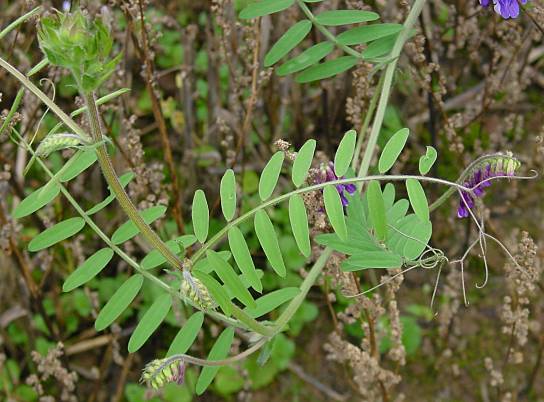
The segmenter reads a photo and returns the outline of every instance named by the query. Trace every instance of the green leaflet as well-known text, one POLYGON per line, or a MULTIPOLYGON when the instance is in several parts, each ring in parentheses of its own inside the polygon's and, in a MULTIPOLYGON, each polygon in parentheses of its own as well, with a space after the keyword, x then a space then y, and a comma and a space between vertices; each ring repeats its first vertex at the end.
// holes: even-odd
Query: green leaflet
POLYGON ((427 146, 426 149, 426 153, 425 155, 420 157, 419 162, 419 170, 421 174, 422 175, 426 175, 430 170, 434 164, 437 158, 437 153, 436 149, 431 146, 427 146))
POLYGON ((198 311, 191 316, 184 324, 172 342, 166 354, 166 358, 176 354, 185 354, 189 349, 195 340, 202 326, 204 319, 204 312, 198 311))
POLYGON ((313 138, 304 143, 298 152, 293 164, 292 173, 292 181, 296 187, 300 187, 304 182, 307 176, 312 163, 314 154, 316 147, 316 142, 313 138))
MULTIPOLYGON (((116 198, 115 194, 111 193, 111 188, 110 190, 110 195, 87 211, 86 210, 86 214, 90 216, 98 212, 107 206, 116 198)), ((132 172, 127 172, 120 176, 119 181, 124 189, 136 175, 132 172)))
POLYGON ((406 180, 406 186, 411 206, 415 213, 423 222, 428 221, 430 216, 428 204, 427 199, 425 193, 421 184, 418 180, 410 178, 406 180))
POLYGON ((49 247, 76 234, 84 228, 85 222, 81 217, 74 217, 60 222, 51 227, 46 229, 31 240, 28 246, 28 251, 35 252, 49 247))
POLYGON ((254 225, 256 234, 268 260, 276 273, 281 277, 285 277, 286 273, 286 269, 280 249, 276 232, 274 227, 267 213, 263 209, 256 212, 254 219, 254 225))
POLYGON ((284 10, 288 8, 293 4, 295 0, 263 0, 261 1, 252 3, 245 7, 239 14, 239 18, 244 19, 250 19, 267 15, 278 12, 284 10))
POLYGON ((137 295, 140 290, 143 283, 143 276, 140 274, 135 274, 122 284, 119 288, 100 311, 95 322, 95 328, 97 331, 101 331, 110 325, 131 303, 137 295))
POLYGON ((384 205, 387 212, 392 206, 394 202, 395 198, 395 188, 393 184, 394 183, 387 183, 384 188, 383 193, 384 205))
MULTIPOLYGON (((131 239, 139 233, 139 230, 134 223, 130 220, 128 220, 119 227, 113 234, 111 238, 112 242, 117 245, 125 242, 131 239)), ((143 210, 140 214, 145 223, 149 224, 153 222, 163 216, 166 211, 167 207, 165 206, 159 205, 157 206, 153 206, 143 210)))
MULTIPOLYGON (((213 270, 213 269, 210 265, 208 260, 206 258, 202 258, 197 261, 193 267, 193 270, 196 270, 204 272, 208 274, 210 274, 213 270)), ((225 261, 229 261, 232 255, 230 251, 221 251, 217 252, 225 261)))
POLYGON ((334 48, 334 44, 331 42, 321 42, 307 49, 297 56, 282 64, 276 71, 277 75, 283 76, 304 70, 318 62, 331 53, 334 48))
POLYGON ((262 171, 259 183, 259 195, 262 201, 264 201, 269 198, 272 194, 275 188, 280 174, 283 161, 285 156, 283 151, 279 151, 274 154, 265 167, 262 171))
POLYGON ((230 316, 232 312, 232 305, 228 295, 223 288, 220 283, 208 274, 199 270, 194 269, 190 272, 194 277, 202 282, 206 287, 213 299, 219 306, 223 311, 226 316, 230 316))
POLYGON ((357 132, 354 130, 350 130, 346 132, 340 143, 335 156, 334 163, 334 167, 335 173, 337 177, 341 177, 345 175, 351 163, 354 153, 357 137, 357 132))
POLYGON ((192 206, 192 220, 194 232, 197 238, 200 243, 204 243, 208 235, 209 227, 209 210, 208 205, 205 194, 202 190, 197 190, 194 195, 192 206))
POLYGON ((338 35, 337 40, 344 45, 355 45, 370 42, 400 32, 404 27, 400 24, 395 24, 386 23, 380 24, 366 25, 350 29, 338 35))
POLYGON ((261 297, 256 300, 256 306, 253 308, 246 308, 243 310, 253 318, 258 318, 272 311, 283 304, 287 302, 293 298, 300 293, 300 289, 296 287, 288 287, 286 288, 278 289, 261 297))
MULTIPOLYGON (((154 249, 145 256, 142 260, 140 266, 146 270, 155 268, 167 262, 166 258, 158 251, 159 250, 154 249)), ((170 240, 165 243, 170 250, 175 254, 177 254, 181 252, 178 242, 175 240, 170 240)))
POLYGON ((381 154, 378 165, 379 172, 383 174, 389 170, 397 160, 405 145, 409 135, 409 129, 403 128, 396 132, 389 140, 386 144, 381 154))
POLYGON ((294 194, 289 200, 289 217, 292 230, 295 240, 300 251, 306 257, 310 257, 311 249, 309 233, 307 212, 302 197, 298 194, 294 194))
POLYGON ((94 149, 89 149, 77 153, 77 154, 66 163, 64 172, 60 175, 59 180, 62 182, 66 182, 71 180, 76 177, 84 171, 89 167, 96 162, 97 158, 96 153, 94 149))
POLYGON ((170 294, 163 294, 153 302, 153 303, 140 320, 137 325, 129 340, 128 346, 128 350, 130 353, 134 353, 142 347, 149 338, 156 330, 169 312, 172 305, 172 299, 170 294))
POLYGON ((13 217, 16 219, 20 219, 31 214, 40 209, 52 201, 60 193, 60 186, 54 182, 51 186, 47 184, 39 188, 30 194, 19 203, 15 208, 13 212, 13 217))
POLYGON ((398 221, 393 225, 395 229, 390 230, 391 237, 387 240, 387 246, 389 249, 402 256, 407 260, 413 261, 418 258, 425 248, 432 234, 432 225, 430 221, 423 222, 414 214, 409 214, 398 221))
POLYGON ((251 287, 260 293, 263 289, 262 284, 259 278, 247 244, 241 231, 237 226, 232 226, 228 232, 228 237, 229 245, 237 265, 245 278, 251 287))
POLYGON ((385 240, 387 233, 387 225, 385 207, 382 192, 378 181, 373 180, 369 183, 367 191, 367 196, 370 219, 370 221, 374 230, 376 238, 381 241, 385 240))
POLYGON ((323 193, 325 208, 328 218, 335 232, 341 240, 347 240, 348 235, 344 212, 343 205, 339 193, 334 185, 327 185, 324 189, 323 193))
POLYGON ((236 274, 232 266, 218 255, 215 251, 208 250, 206 254, 210 264, 214 269, 221 280, 237 299, 241 301, 245 305, 251 307, 255 307, 255 302, 249 291, 245 287, 236 274))
POLYGON ((264 66, 269 67, 277 62, 286 55, 302 41, 309 33, 312 27, 311 21, 307 20, 302 20, 290 27, 279 39, 272 47, 266 55, 264 61, 264 66))
POLYGON ((398 34, 394 34, 376 40, 370 43, 367 47, 362 53, 363 58, 368 59, 374 59, 383 56, 388 55, 392 50, 396 41, 398 34))
POLYGON ((353 255, 346 260, 341 266, 343 271, 355 271, 363 269, 376 268, 399 268, 402 264, 402 258, 398 255, 384 250, 382 251, 363 251, 353 255))
POLYGON ((406 199, 401 199, 394 203, 392 207, 387 210, 386 214, 388 222, 393 223, 397 222, 400 219, 405 216, 408 210, 409 206, 409 201, 406 199))
POLYGON ((228 169, 223 176, 221 180, 220 187, 220 193, 221 205, 222 211, 224 216, 227 221, 231 221, 235 215, 236 209, 236 181, 234 172, 232 169, 228 169))
POLYGON ((68 292, 86 283, 92 279, 106 267, 113 257, 114 253, 112 249, 108 248, 102 248, 96 252, 91 256, 81 265, 67 277, 63 285, 63 291, 68 292))
MULTIPOLYGON (((210 351, 207 360, 212 361, 225 359, 228 355, 234 338, 234 330, 232 327, 228 327, 220 334, 210 351)), ((196 395, 202 395, 211 383, 216 375, 220 367, 218 366, 207 366, 202 369, 196 385, 196 395)))
POLYGON ((379 15, 373 12, 360 10, 332 10, 323 12, 316 16, 316 21, 320 24, 328 26, 338 26, 342 25, 373 21, 379 19, 379 15))
POLYGON ((359 62, 359 58, 352 56, 341 56, 335 59, 326 61, 320 64, 314 65, 305 70, 296 77, 296 82, 301 83, 307 83, 332 77, 348 70, 354 66, 359 62))

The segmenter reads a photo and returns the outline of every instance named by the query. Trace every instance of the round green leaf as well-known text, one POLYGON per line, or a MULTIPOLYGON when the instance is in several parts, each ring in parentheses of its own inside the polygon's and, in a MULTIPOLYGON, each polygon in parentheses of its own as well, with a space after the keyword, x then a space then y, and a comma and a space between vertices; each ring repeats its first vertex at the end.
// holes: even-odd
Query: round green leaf
POLYGON ((403 128, 395 133, 389 140, 386 144, 381 154, 378 165, 379 172, 383 174, 389 170, 397 160, 405 145, 409 135, 409 129, 403 128))
POLYGON ((63 285, 63 291, 66 292, 70 291, 86 283, 92 279, 106 267, 106 266, 111 260, 114 254, 113 250, 109 248, 102 248, 89 257, 86 261, 67 277, 63 285))
POLYGON ((403 29, 403 25, 399 24, 383 23, 385 24, 378 24, 366 25, 350 29, 338 35, 337 39, 340 44, 347 45, 356 45, 365 43, 398 33, 403 29))
POLYGON ((318 62, 331 53, 334 48, 334 44, 331 42, 321 42, 307 49, 297 56, 282 64, 276 71, 279 76, 283 76, 304 70, 318 62))
POLYGON ((357 139, 357 132, 354 130, 350 130, 346 132, 340 143, 335 156, 334 163, 334 167, 335 173, 337 177, 341 177, 345 175, 351 163, 354 153, 356 143, 357 139))
POLYGON ((241 231, 237 226, 232 226, 228 232, 228 240, 231 251, 237 264, 245 278, 252 288, 259 292, 262 292, 262 284, 257 274, 257 272, 247 244, 241 231))
POLYGON ((198 311, 191 316, 185 323, 176 336, 170 346, 166 355, 167 358, 176 354, 183 354, 187 352, 195 340, 202 326, 204 319, 204 312, 198 311))
POLYGON ((376 40, 370 43, 367 47, 362 53, 363 58, 368 59, 374 59, 388 54, 391 52, 398 37, 398 33, 393 35, 387 36, 376 40))
POLYGON ((137 295, 141 288, 143 283, 143 276, 140 274, 136 274, 123 283, 113 295, 99 313, 95 322, 95 328, 97 331, 101 331, 110 325, 132 302, 137 295))
MULTIPOLYGON (((234 328, 228 327, 220 334, 210 351, 207 360, 212 361, 225 359, 228 355, 234 338, 234 328)), ((211 383, 221 366, 207 366, 202 369, 196 385, 196 394, 201 396, 211 383)))
POLYGON ((155 300, 149 309, 145 313, 137 325, 129 340, 128 346, 128 350, 130 353, 134 353, 142 347, 149 338, 156 330, 169 312, 172 305, 172 299, 170 294, 164 294, 155 300))
POLYGON ((264 201, 269 198, 272 194, 274 190, 278 180, 283 162, 285 156, 283 151, 277 151, 272 157, 264 168, 259 181, 259 195, 262 201, 264 201))
POLYGON ((284 263, 275 229, 267 213, 263 210, 259 210, 255 215, 254 220, 254 225, 256 234, 268 260, 276 273, 281 277, 285 277, 286 273, 286 268, 284 263))
POLYGON ((252 317, 257 318, 262 316, 272 311, 283 304, 287 302, 296 296, 300 293, 300 289, 296 287, 288 287, 274 291, 263 296, 256 300, 256 304, 255 308, 245 308, 244 311, 252 317))
POLYGON ((251 307, 255 307, 255 302, 251 294, 244 285, 230 264, 222 258, 214 250, 208 250, 206 254, 210 264, 213 268, 221 280, 233 295, 233 296, 239 300, 245 305, 251 307))
POLYGON ((370 220, 376 236, 380 240, 385 240, 387 233, 387 226, 385 206, 383 197, 380 185, 378 181, 373 180, 369 183, 368 188, 366 193, 367 197, 370 220))
POLYGON ((20 219, 31 214, 40 209, 56 198, 60 191, 60 186, 55 183, 49 183, 39 188, 30 194, 17 205, 13 212, 13 217, 16 219, 20 219))
POLYGON ((310 31, 312 27, 311 21, 307 20, 302 20, 290 27, 279 39, 272 47, 266 55, 264 61, 264 66, 268 67, 274 64, 286 55, 304 39, 310 31))
POLYGON ((42 232, 32 239, 28 246, 28 251, 35 252, 51 246, 76 234, 84 228, 85 222, 81 217, 74 217, 58 223, 42 232))
POLYGON ((89 167, 96 162, 97 158, 96 152, 92 149, 89 150, 79 151, 66 163, 64 172, 60 175, 59 180, 62 182, 66 182, 71 180, 87 169, 89 167))
POLYGON ((437 153, 436 149, 431 146, 427 146, 426 149, 426 153, 425 155, 420 157, 419 162, 419 170, 422 175, 426 175, 430 170, 434 164, 437 158, 437 153))
POLYGON ((192 206, 192 221, 195 235, 200 243, 204 243, 208 235, 209 227, 209 210, 208 205, 205 194, 202 190, 197 190, 194 195, 192 206))
POLYGON ((348 237, 347 229, 342 201, 337 189, 335 185, 329 185, 324 188, 323 194, 326 213, 333 228, 336 233, 341 240, 346 241, 348 237))
POLYGON ((305 70, 296 77, 296 82, 301 83, 307 83, 332 77, 348 70, 357 64, 361 60, 353 56, 342 56, 335 59, 326 61, 320 64, 314 65, 305 70))
MULTIPOLYGON (((119 227, 113 234, 111 238, 112 242, 117 245, 127 241, 131 239, 135 236, 140 232, 134 223, 130 220, 128 220, 119 227)), ((159 205, 150 207, 140 212, 140 214, 145 223, 149 224, 153 222, 163 216, 167 209, 166 206, 159 205)))
MULTIPOLYGON (((165 263, 166 263, 166 259, 160 251, 155 249, 150 252, 142 259, 141 264, 141 268, 146 269, 146 270, 155 268, 165 263)), ((169 250, 176 254, 180 253, 180 249, 179 244, 176 240, 170 240, 165 243, 169 250)))
POLYGON ((425 193, 421 184, 418 180, 410 178, 406 180, 406 186, 411 206, 417 216, 424 222, 428 221, 430 216, 428 202, 425 193))
POLYGON ((402 264, 402 258, 397 254, 383 250, 384 251, 361 251, 353 255, 346 260, 346 264, 341 268, 345 271, 354 271, 362 269, 377 268, 399 268, 402 264))
POLYGON ((308 219, 306 210, 303 199, 299 194, 294 194, 289 200, 289 215, 291 227, 297 245, 302 254, 307 257, 311 254, 311 248, 309 234, 308 219))
POLYGON ((236 181, 234 172, 232 169, 228 169, 223 176, 221 180, 220 187, 220 195, 222 211, 224 216, 227 221, 231 221, 235 215, 236 209, 236 181))
POLYGON ((361 10, 333 10, 329 11, 326 11, 316 16, 316 22, 322 25, 331 26, 337 26, 372 21, 379 19, 379 15, 373 12, 361 10))
POLYGON ((298 152, 293 164, 292 173, 292 181, 296 187, 300 187, 304 182, 306 178, 312 163, 315 150, 316 146, 316 142, 314 139, 310 139, 302 146, 298 152))
POLYGON ((244 19, 251 19, 267 15, 278 12, 284 10, 288 8, 293 4, 295 0, 263 0, 256 2, 252 3, 245 7, 239 14, 239 18, 244 19))

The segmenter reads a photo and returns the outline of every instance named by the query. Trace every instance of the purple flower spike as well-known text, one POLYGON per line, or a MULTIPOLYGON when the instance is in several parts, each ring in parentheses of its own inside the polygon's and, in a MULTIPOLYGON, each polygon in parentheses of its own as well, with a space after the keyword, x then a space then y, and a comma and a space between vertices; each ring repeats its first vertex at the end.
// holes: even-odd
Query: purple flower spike
MULTIPOLYGON (((515 18, 519 16, 520 8, 517 0, 493 0, 494 8, 495 12, 501 15, 504 19, 515 18)), ((486 7, 490 4, 490 0, 479 0, 480 4, 484 7, 486 7)), ((526 4, 528 0, 521 0, 521 4, 526 4)))
MULTIPOLYGON (((321 170, 321 177, 316 181, 319 183, 323 183, 345 178, 343 177, 339 178, 334 171, 334 166, 333 162, 330 162, 326 165, 322 163, 321 170)), ((335 186, 340 196, 343 206, 347 206, 349 202, 346 193, 350 194, 354 194, 356 191, 356 186, 351 183, 346 184, 339 184, 335 186)))
POLYGON ((485 194, 484 188, 491 186, 491 181, 485 181, 493 177, 500 176, 513 176, 516 170, 520 165, 520 161, 514 158, 509 153, 505 155, 499 155, 495 158, 489 159, 473 168, 467 181, 465 181, 464 186, 472 189, 472 193, 461 191, 461 197, 457 211, 457 216, 460 218, 468 217, 470 213, 469 210, 473 209, 475 205, 475 201, 474 197, 478 198, 482 198, 485 194))

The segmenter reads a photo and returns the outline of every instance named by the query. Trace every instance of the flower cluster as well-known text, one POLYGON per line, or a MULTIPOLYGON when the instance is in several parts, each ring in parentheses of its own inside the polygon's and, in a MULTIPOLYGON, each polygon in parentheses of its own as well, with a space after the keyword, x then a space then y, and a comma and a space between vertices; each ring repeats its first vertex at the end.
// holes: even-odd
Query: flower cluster
POLYGON ((191 275, 188 269, 183 269, 183 278, 180 289, 182 294, 202 309, 207 310, 212 309, 215 305, 206 287, 200 280, 196 278, 191 275))
MULTIPOLYGON (((316 181, 319 183, 323 183, 345 178, 343 177, 339 178, 334 171, 334 162, 330 162, 327 164, 322 164, 320 168, 320 177, 318 177, 316 181)), ((356 186, 350 182, 346 184, 340 184, 336 185, 337 190, 340 195, 343 206, 347 206, 349 202, 347 198, 346 193, 350 194, 354 194, 356 191, 356 186)))
POLYGON ((99 20, 92 21, 79 12, 72 13, 59 13, 42 19, 38 31, 39 46, 51 64, 69 69, 72 73, 81 87, 86 91, 93 91, 112 74, 122 54, 112 59, 109 58, 113 45, 113 40, 104 23, 99 20))
POLYGON ((485 195, 484 188, 491 186, 490 178, 500 176, 513 176, 515 172, 520 166, 520 162, 509 153, 504 155, 497 155, 496 157, 487 159, 481 164, 476 165, 471 171, 468 179, 464 184, 465 187, 472 189, 472 193, 461 191, 461 199, 456 213, 459 218, 469 217, 469 209, 473 209, 475 205, 475 201, 474 197, 481 198, 485 195))
POLYGON ((172 382, 182 385, 184 383, 185 373, 185 362, 179 358, 166 358, 164 359, 157 359, 150 362, 145 366, 141 377, 141 381, 146 383, 153 388, 156 389, 160 388, 167 383, 172 382))
MULTIPOLYGON (((505 19, 514 18, 518 17, 520 11, 519 0, 492 0, 494 7, 495 12, 501 15, 505 19)), ((489 6, 491 0, 479 0, 481 5, 485 7, 489 6)), ((528 0, 521 0, 521 4, 526 4, 528 0)))

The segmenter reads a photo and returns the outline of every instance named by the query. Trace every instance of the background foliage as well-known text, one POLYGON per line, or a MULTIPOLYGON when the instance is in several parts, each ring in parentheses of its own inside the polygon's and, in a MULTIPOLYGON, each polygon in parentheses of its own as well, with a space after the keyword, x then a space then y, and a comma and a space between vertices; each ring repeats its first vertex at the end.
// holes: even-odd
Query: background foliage
MULTIPOLYGON (((217 0, 210 2, 80 2, 89 15, 100 15, 112 31, 121 61, 104 87, 104 95, 125 87, 131 90, 100 107, 100 112, 117 151, 113 156, 117 172, 133 171, 123 182, 139 209, 150 211, 149 220, 165 240, 192 233, 201 241, 214 235, 233 214, 220 200, 230 192, 225 170, 233 169, 239 186, 237 197, 241 215, 269 197, 278 179, 272 170, 268 190, 259 179, 280 138, 298 149, 309 140, 317 140, 316 161, 332 161, 345 132, 360 128, 379 80, 381 63, 409 9, 404 2, 308 1, 318 23, 335 33, 342 45, 351 45, 374 63, 359 63, 344 49, 327 45, 323 32, 308 24, 304 9, 286 0, 283 12, 257 19, 262 13, 244 1, 217 0), (386 23, 362 41, 355 43, 342 25, 375 21, 386 23), (286 60, 305 51, 315 63, 329 53, 325 66, 286 60), (195 215, 207 216, 210 211, 210 222, 194 229, 188 224, 195 215), (144 9, 146 23, 142 29, 140 11, 144 9), (348 15, 333 10, 356 9, 348 15)), ((492 277, 485 289, 476 289, 483 266, 476 253, 465 267, 471 306, 464 309, 458 268, 446 268, 436 315, 428 308, 435 273, 421 268, 358 303, 342 296, 347 286, 335 260, 272 347, 268 363, 260 368, 255 355, 236 365, 221 368, 203 400, 395 400, 403 395, 409 400, 540 400, 544 392, 541 363, 544 346, 541 253, 534 250, 542 241, 542 183, 504 182, 486 200, 492 233, 504 239, 523 267, 535 271, 531 281, 519 276, 496 247, 487 253, 492 277)), ((197 399, 199 369, 188 367, 185 386, 170 384, 156 394, 137 383, 145 362, 168 354, 172 341, 182 350, 184 337, 176 338, 180 322, 200 323, 202 318, 182 305, 171 305, 163 325, 143 345, 137 324, 148 311, 164 311, 166 301, 152 284, 142 281, 123 260, 99 250, 101 274, 89 281, 72 273, 92 254, 105 245, 89 230, 45 250, 55 238, 38 234, 60 221, 68 222, 64 237, 75 234, 83 227, 55 186, 49 187, 46 206, 35 214, 20 201, 45 183, 42 171, 34 166, 23 180, 23 170, 30 156, 4 133, 0 139, 1 244, 0 267, 0 398, 31 402, 51 394, 54 400, 181 401, 197 399), (99 311, 123 284, 142 291, 107 331, 96 333, 94 325, 104 329, 116 318, 99 311)), ((538 1, 518 20, 506 21, 470 2, 432 2, 426 4, 411 41, 405 48, 394 83, 395 89, 377 144, 396 158, 373 160, 373 173, 414 173, 428 169, 433 174, 454 181, 463 168, 483 153, 510 150, 529 168, 543 168, 541 38, 537 25, 544 14, 538 1), (434 159, 429 143, 440 152, 433 168, 418 165, 420 154, 434 159)), ((289 300, 302 281, 306 252, 300 234, 294 242, 288 202, 268 212, 277 232, 286 274, 277 276, 267 265, 251 220, 240 225, 257 268, 254 286, 289 300)), ((153 267, 162 264, 132 228, 116 204, 107 205, 109 192, 95 165, 65 185, 85 208, 105 207, 92 218, 130 255, 153 267)), ((433 215, 433 245, 456 255, 470 242, 471 222, 455 218, 456 199, 433 215)), ((41 60, 34 23, 27 23, 1 39, 1 55, 24 72, 41 60)), ((58 121, 27 93, 14 120, 24 138, 40 140, 58 121)), ((72 111, 77 90, 71 77, 62 69, 51 67, 39 73, 43 90, 57 102, 72 111)), ((189 352, 205 358, 216 340, 233 336, 208 318, 189 352)), ((0 72, 4 118, 20 85, 4 71, 0 72)), ((30 3, 4 1, 1 27, 33 8, 30 3)), ((277 185, 282 191, 301 184, 308 168, 300 168, 301 174, 281 175, 277 185)), ((52 152, 47 163, 56 172, 73 151, 52 152)), ((398 197, 417 198, 417 184, 394 186, 398 197)), ((379 283, 380 271, 367 270, 362 275, 363 288, 379 283)), ((326 202, 309 212, 319 216, 330 212, 326 202)), ((434 201, 442 192, 429 185, 426 196, 434 201)), ((230 355, 246 348, 235 336, 230 355)), ((184 237, 181 243, 190 251, 196 239, 184 237)), ((51 6, 62 9, 63 3, 43 2, 46 15, 51 6)), ((320 231, 328 224, 316 220, 311 230, 320 231)))

